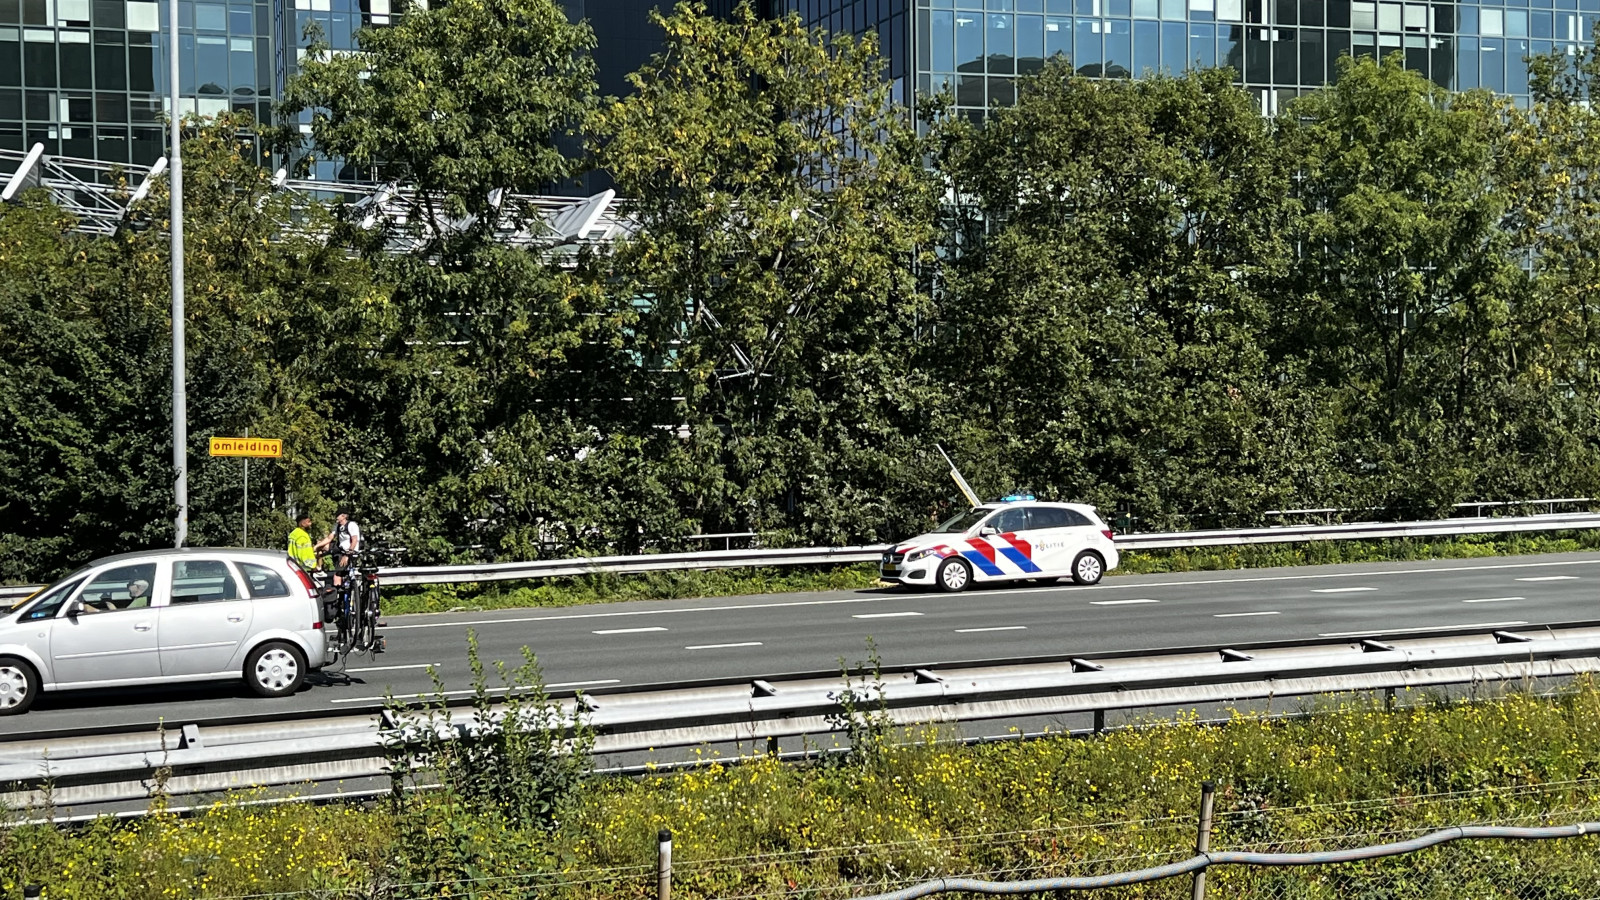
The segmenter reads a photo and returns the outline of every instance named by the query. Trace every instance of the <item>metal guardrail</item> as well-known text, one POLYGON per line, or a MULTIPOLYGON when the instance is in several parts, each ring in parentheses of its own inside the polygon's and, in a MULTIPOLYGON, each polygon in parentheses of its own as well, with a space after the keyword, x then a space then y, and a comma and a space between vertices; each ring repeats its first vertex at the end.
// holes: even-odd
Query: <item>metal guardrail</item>
MULTIPOLYGON (((1138 655, 1011 661, 1004 664, 957 664, 851 677, 856 709, 876 708, 897 725, 996 720, 1093 712, 1096 727, 1103 727, 1105 712, 1336 692, 1383 690, 1558 677, 1600 670, 1600 622, 1521 634, 1508 631, 1280 645, 1242 650, 1224 647, 1138 655)), ((167 792, 179 796, 241 788, 381 777, 387 773, 385 742, 395 735, 372 710, 362 714, 257 722, 182 725, 169 730, 69 737, 43 735, 0 743, 0 803, 15 807, 38 806, 48 783, 51 802, 58 807, 145 799, 157 769, 170 766, 167 792)), ((594 753, 603 755, 737 742, 760 746, 784 737, 835 735, 847 711, 839 702, 843 677, 814 674, 730 683, 688 683, 576 694, 560 700, 567 715, 581 714, 596 731, 594 753)), ((451 710, 452 727, 470 730, 478 725, 470 709, 451 710)))
MULTIPOLYGON (((606 557, 478 565, 392 568, 381 572, 386 585, 410 585, 473 582, 581 575, 597 572, 628 574, 657 571, 745 567, 842 564, 876 561, 891 544, 833 548, 764 549, 606 557)), ((1362 540, 1478 534, 1573 530, 1600 528, 1600 514, 1577 513, 1518 517, 1484 517, 1413 522, 1311 525, 1119 535, 1115 540, 1119 551, 1131 551, 1337 540, 1362 540)))
MULTIPOLYGON (((797 548, 726 550, 514 562, 414 567, 384 567, 380 572, 386 584, 399 586, 481 582, 579 576, 597 573, 634 574, 663 571, 862 563, 876 561, 891 544, 829 548, 797 548)), ((1327 524, 1118 535, 1115 542, 1120 551, 1133 551, 1342 540, 1363 540, 1600 529, 1600 513, 1563 513, 1515 517, 1481 517, 1411 522, 1327 524)), ((0 601, 19 599, 39 589, 39 585, 0 587, 0 601)))

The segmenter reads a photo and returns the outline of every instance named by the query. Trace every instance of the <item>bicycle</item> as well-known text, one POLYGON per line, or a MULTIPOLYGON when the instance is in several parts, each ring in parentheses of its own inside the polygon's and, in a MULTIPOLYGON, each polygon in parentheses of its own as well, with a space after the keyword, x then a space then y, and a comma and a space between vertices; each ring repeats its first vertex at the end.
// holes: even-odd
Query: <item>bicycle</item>
POLYGON ((374 555, 374 551, 355 551, 338 554, 345 557, 346 563, 339 571, 340 579, 328 624, 333 626, 333 635, 338 657, 343 659, 353 652, 383 652, 383 642, 376 632, 380 616, 381 595, 378 575, 379 567, 374 560, 363 563, 363 557, 374 555))

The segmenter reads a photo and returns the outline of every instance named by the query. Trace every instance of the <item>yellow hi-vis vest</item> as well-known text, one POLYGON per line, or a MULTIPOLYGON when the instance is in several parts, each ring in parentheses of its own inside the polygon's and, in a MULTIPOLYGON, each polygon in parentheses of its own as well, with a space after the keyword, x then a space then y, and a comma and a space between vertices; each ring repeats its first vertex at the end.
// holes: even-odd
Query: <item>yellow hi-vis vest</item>
POLYGON ((297 527, 291 531, 288 540, 288 555, 307 569, 315 568, 316 558, 311 537, 303 528, 297 527))

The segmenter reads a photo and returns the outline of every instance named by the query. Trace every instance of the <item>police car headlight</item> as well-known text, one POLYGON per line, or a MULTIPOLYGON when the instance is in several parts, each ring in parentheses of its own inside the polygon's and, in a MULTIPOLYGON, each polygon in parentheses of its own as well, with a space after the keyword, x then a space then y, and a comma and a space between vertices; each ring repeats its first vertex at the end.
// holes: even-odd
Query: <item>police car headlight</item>
POLYGON ((903 560, 907 563, 914 562, 928 557, 933 554, 933 550, 930 548, 915 551, 908 553, 903 560))

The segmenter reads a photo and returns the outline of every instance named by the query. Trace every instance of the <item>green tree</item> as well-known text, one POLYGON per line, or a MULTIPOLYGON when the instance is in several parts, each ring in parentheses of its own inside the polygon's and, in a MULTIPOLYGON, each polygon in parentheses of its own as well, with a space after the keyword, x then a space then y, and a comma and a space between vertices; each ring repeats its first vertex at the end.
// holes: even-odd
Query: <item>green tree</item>
POLYGON ((552 0, 456 0, 435 7, 401 4, 392 25, 363 27, 356 35, 359 53, 335 54, 324 41, 314 41, 278 109, 289 123, 308 117, 313 147, 306 159, 321 156, 415 189, 419 227, 430 227, 440 217, 476 217, 473 228, 489 230, 519 210, 490 196, 499 191, 528 195, 563 181, 577 165, 556 143, 581 122, 594 100, 593 35, 587 24, 569 24, 561 6, 552 0))
POLYGON ((1349 456, 1341 464, 1352 472, 1368 471, 1365 505, 1383 505, 1410 514, 1434 514, 1475 492, 1479 463, 1503 451, 1509 396, 1501 389, 1514 374, 1512 310, 1528 293, 1528 279, 1517 258, 1523 207, 1519 185, 1524 158, 1515 147, 1517 112, 1508 101, 1483 91, 1451 93, 1406 69, 1397 53, 1382 61, 1344 58, 1336 84, 1298 100, 1283 118, 1283 147, 1299 165, 1294 192, 1306 212, 1298 220, 1297 305, 1283 309, 1287 352, 1308 357, 1314 377, 1339 393, 1349 456))
POLYGON ((72 220, 39 197, 23 203, 0 208, 0 447, 0 581, 28 581, 54 576, 94 555, 154 541, 159 520, 171 517, 170 462, 162 456, 162 432, 170 433, 162 404, 164 378, 169 378, 160 299, 145 301, 122 286, 113 246, 72 232, 72 220))
POLYGON ((1319 397, 1301 390, 1297 365, 1270 359, 1261 339, 1270 319, 1269 297, 1289 265, 1287 172, 1266 121, 1225 69, 1129 81, 1076 77, 1064 62, 1051 62, 1039 76, 1023 82, 1017 106, 993 111, 982 129, 958 121, 945 124, 941 164, 962 204, 954 209, 950 276, 939 325, 944 380, 960 388, 955 419, 943 425, 989 491, 1024 486, 1055 496, 1089 500, 1107 508, 1130 508, 1145 524, 1236 521, 1265 507, 1325 496, 1333 486, 1323 456, 1325 422, 1319 397))
POLYGON ((665 50, 630 78, 635 93, 602 106, 590 124, 598 166, 613 177, 639 227, 613 259, 618 285, 640 299, 641 312, 631 340, 642 362, 633 431, 646 453, 678 476, 663 485, 708 528, 786 531, 801 541, 833 542, 885 537, 916 522, 909 498, 924 496, 928 485, 905 478, 925 423, 934 390, 916 364, 931 309, 921 273, 931 256, 936 189, 909 114, 894 102, 874 40, 807 30, 796 16, 762 21, 745 2, 727 21, 709 16, 701 3, 683 3, 653 20, 665 31, 665 50))
POLYGON ((592 34, 586 24, 571 24, 552 0, 468 0, 430 9, 406 7, 391 27, 364 29, 358 36, 361 54, 337 56, 318 43, 281 105, 285 117, 308 117, 316 151, 407 187, 391 197, 405 212, 393 218, 353 209, 343 235, 366 254, 380 281, 388 285, 391 326, 371 348, 366 377, 343 384, 335 404, 345 412, 344 461, 334 476, 347 500, 383 523, 390 537, 430 556, 502 554, 518 558, 608 546, 625 533, 638 548, 639 525, 623 523, 594 487, 621 480, 629 454, 612 451, 615 410, 624 395, 611 388, 623 366, 618 334, 631 318, 631 305, 599 287, 602 276, 587 251, 566 252, 544 226, 544 211, 530 196, 561 183, 577 169, 571 134, 594 105, 592 34))
MULTIPOLYGON (((172 540, 171 365, 167 196, 163 182, 131 219, 149 227, 126 227, 106 238, 86 236, 41 193, 25 205, 0 211, 6 278, 0 296, 5 356, 0 373, 12 406, 3 420, 9 477, 0 482, 0 507, 8 510, 6 536, 0 539, 0 577, 29 580, 50 577, 98 555, 167 544, 172 540)), ((206 438, 248 429, 285 438, 290 455, 283 468, 257 466, 258 505, 282 503, 286 489, 313 499, 319 482, 316 447, 326 421, 318 396, 339 355, 322 334, 331 316, 364 316, 364 306, 338 302, 368 285, 361 264, 316 238, 316 211, 271 190, 270 175, 255 160, 249 120, 228 116, 190 126, 186 139, 188 412, 190 418, 191 544, 233 544, 239 541, 239 461, 209 459, 206 438)), ((356 336, 365 325, 346 325, 356 336)))

